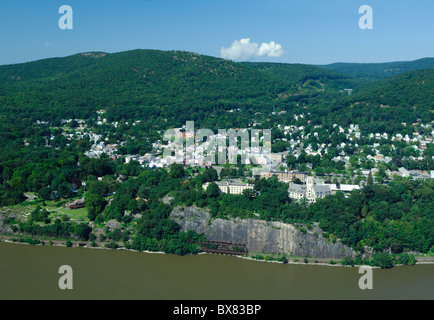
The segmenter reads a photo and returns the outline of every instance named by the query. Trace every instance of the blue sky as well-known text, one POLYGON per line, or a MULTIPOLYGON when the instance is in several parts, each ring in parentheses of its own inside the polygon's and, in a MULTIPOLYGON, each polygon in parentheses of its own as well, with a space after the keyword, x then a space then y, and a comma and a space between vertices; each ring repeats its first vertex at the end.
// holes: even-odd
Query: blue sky
POLYGON ((272 41, 282 47, 279 56, 255 55, 248 57, 249 61, 267 61, 293 63, 322 64, 337 62, 378 62, 412 60, 434 56, 434 0, 261 0, 65 0, 47 0, 41 1, 19 0, 0 0, 0 65, 31 61, 45 58, 65 56, 81 52, 97 51, 114 52, 137 49, 186 50, 221 58, 221 47, 228 49, 236 41, 247 38, 260 49, 262 43, 268 44, 272 41), (374 28, 370 30, 360 30, 358 23, 360 16, 358 8, 363 5, 370 5, 373 9, 374 28), (57 12, 62 5, 70 5, 73 10, 73 30, 61 30, 57 24, 62 15, 57 12))

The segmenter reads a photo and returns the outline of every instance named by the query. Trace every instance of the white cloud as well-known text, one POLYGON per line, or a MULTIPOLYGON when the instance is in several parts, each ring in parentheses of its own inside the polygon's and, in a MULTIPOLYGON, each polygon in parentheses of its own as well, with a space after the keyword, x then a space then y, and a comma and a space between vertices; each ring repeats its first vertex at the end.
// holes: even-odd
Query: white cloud
POLYGON ((281 45, 276 43, 273 41, 269 42, 271 43, 262 43, 259 49, 259 56, 261 56, 265 55, 269 57, 279 57, 283 55, 285 53, 284 52, 281 45))
POLYGON ((231 47, 227 48, 222 47, 220 51, 221 57, 225 59, 236 60, 240 61, 243 60, 247 60, 254 57, 260 57, 264 56, 271 57, 280 57, 285 53, 281 45, 276 43, 273 40, 269 43, 262 43, 259 47, 259 44, 255 42, 250 42, 250 38, 245 38, 240 40, 236 40, 232 43, 231 47))
POLYGON ((257 56, 258 51, 259 47, 257 43, 251 43, 249 38, 244 38, 246 39, 236 40, 232 43, 231 47, 227 48, 222 47, 220 52, 222 58, 234 60, 247 60, 253 56, 257 56))

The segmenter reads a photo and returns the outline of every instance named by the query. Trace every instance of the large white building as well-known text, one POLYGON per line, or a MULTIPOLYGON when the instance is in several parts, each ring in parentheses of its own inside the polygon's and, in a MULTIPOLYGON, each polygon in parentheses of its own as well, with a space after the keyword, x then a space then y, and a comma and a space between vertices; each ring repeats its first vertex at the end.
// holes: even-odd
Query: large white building
POLYGON ((316 200, 332 194, 331 190, 330 185, 317 185, 314 181, 313 177, 306 177, 306 184, 302 185, 291 183, 288 189, 289 197, 295 200, 301 200, 305 198, 309 204, 317 201, 316 200))
POLYGON ((334 194, 339 191, 345 193, 343 194, 348 194, 352 192, 354 190, 359 190, 361 186, 357 185, 341 184, 329 184, 332 194, 334 194))
MULTIPOLYGON (((241 181, 237 180, 226 180, 224 181, 215 181, 221 192, 238 195, 243 193, 244 190, 249 189, 253 190, 254 186, 253 184, 242 183, 241 181)), ((202 185, 204 190, 206 190, 210 183, 211 182, 207 182, 202 185)))

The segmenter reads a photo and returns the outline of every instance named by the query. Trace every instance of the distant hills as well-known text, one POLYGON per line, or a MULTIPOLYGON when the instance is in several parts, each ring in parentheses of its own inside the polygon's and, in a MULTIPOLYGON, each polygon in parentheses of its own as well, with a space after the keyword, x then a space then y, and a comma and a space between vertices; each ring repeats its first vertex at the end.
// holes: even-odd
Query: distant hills
POLYGON ((261 122, 263 127, 272 127, 277 124, 288 124, 294 121, 293 114, 309 113, 309 119, 318 124, 357 122, 368 125, 370 129, 387 124, 388 131, 398 129, 402 121, 414 121, 421 118, 428 121, 433 120, 434 59, 430 58, 409 62, 398 62, 379 64, 335 64, 324 66, 272 63, 240 63, 184 51, 134 50, 110 54, 99 52, 82 53, 67 57, 47 59, 27 63, 0 66, 0 125, 9 125, 15 121, 21 124, 38 120, 60 123, 60 119, 71 118, 96 119, 96 110, 105 109, 107 121, 139 119, 148 124, 152 130, 161 130, 168 127, 184 125, 187 120, 192 120, 202 127, 210 128, 249 127, 255 122, 261 122), (354 89, 350 96, 342 89, 354 89))
POLYGON ((281 81, 288 81, 295 85, 298 93, 305 93, 314 90, 321 91, 329 89, 333 89, 340 90, 348 88, 353 88, 362 83, 360 80, 339 72, 311 65, 299 64, 275 63, 242 63, 260 71, 265 75, 269 75, 281 81))
POLYGON ((371 82, 361 85, 354 90, 352 97, 353 100, 357 100, 374 103, 379 103, 383 106, 404 106, 424 108, 434 110, 434 69, 423 69, 410 72, 406 72, 392 77, 371 82))
POLYGON ((413 61, 406 61, 382 63, 336 63, 325 65, 321 65, 320 67, 339 72, 355 78, 366 80, 375 80, 394 76, 406 72, 434 68, 434 58, 423 58, 413 61))

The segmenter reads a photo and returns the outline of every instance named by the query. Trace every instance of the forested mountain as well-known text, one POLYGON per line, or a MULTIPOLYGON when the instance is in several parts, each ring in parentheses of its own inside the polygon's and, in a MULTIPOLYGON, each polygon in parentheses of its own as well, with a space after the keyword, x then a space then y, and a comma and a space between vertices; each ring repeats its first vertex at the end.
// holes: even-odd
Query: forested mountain
POLYGON ((382 63, 336 63, 325 65, 321 65, 321 67, 332 70, 357 78, 367 80, 373 80, 385 78, 400 74, 406 72, 434 68, 434 58, 425 58, 412 61, 406 61, 382 63))
POLYGON ((404 73, 397 76, 368 83, 357 88, 352 95, 352 101, 363 101, 367 103, 380 104, 381 108, 393 109, 393 112, 408 112, 408 109, 417 109, 421 111, 422 122, 426 122, 430 121, 430 116, 434 109, 434 69, 425 69, 416 71, 404 73))
POLYGON ((339 117, 344 121, 345 118, 360 125, 367 132, 385 132, 392 133, 399 132, 402 126, 401 123, 413 123, 420 119, 424 124, 434 120, 434 69, 426 69, 422 70, 409 72, 385 79, 378 80, 366 83, 355 88, 352 94, 342 103, 343 107, 336 103, 335 107, 338 115, 332 114, 327 115, 331 120, 334 116, 339 117))
MULTIPOLYGON (((64 58, 49 59, 22 64, 4 66, 0 67, 0 104, 2 114, 12 114, 18 112, 22 117, 50 121, 62 118, 88 118, 97 110, 103 108, 108 111, 107 117, 111 120, 139 118, 167 119, 169 125, 183 124, 187 120, 201 121, 206 118, 234 108, 243 108, 250 113, 265 108, 271 109, 279 95, 296 93, 308 81, 311 74, 315 79, 319 79, 315 72, 325 77, 344 79, 347 77, 310 66, 295 66, 297 75, 280 77, 272 72, 262 72, 251 66, 187 52, 173 51, 135 50, 115 54, 95 53, 78 54, 64 58)), ((305 86, 303 92, 316 89, 305 86)))
MULTIPOLYGON (((308 65, 269 63, 239 63, 189 52, 178 51, 135 50, 111 54, 99 52, 77 54, 69 57, 48 59, 13 65, 0 66, 0 130, 3 139, 14 138, 36 120, 47 121, 55 125, 68 118, 96 119, 96 110, 105 109, 107 121, 140 120, 148 124, 151 131, 163 130, 169 127, 180 126, 193 119, 198 126, 211 129, 237 127, 250 127, 253 122, 260 123, 261 127, 273 128, 276 124, 289 124, 293 120, 293 114, 308 113, 308 119, 315 123, 329 126, 334 123, 345 125, 349 122, 368 124, 370 130, 380 129, 386 125, 389 131, 398 130, 401 123, 422 118, 430 122, 433 117, 433 69, 414 71, 374 82, 362 81, 335 71, 308 65), (354 89, 352 96, 341 89, 354 89), (14 124, 21 129, 12 129, 14 124)), ((422 59, 407 66, 430 66, 432 59, 422 59)), ((376 72, 364 67, 374 78, 376 72)))
POLYGON ((321 90, 327 88, 339 89, 352 88, 363 82, 361 81, 350 77, 342 73, 331 70, 327 70, 312 65, 296 64, 274 63, 265 63, 245 63, 244 64, 255 68, 259 70, 264 74, 273 76, 281 80, 285 80, 299 85, 298 89, 301 93, 307 89, 314 89, 321 90))

